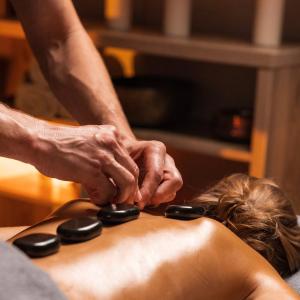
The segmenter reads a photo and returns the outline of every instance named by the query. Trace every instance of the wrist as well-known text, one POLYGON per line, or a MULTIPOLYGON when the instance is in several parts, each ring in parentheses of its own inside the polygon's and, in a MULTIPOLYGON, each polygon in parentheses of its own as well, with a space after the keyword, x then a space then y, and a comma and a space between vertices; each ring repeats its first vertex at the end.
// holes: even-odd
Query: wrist
POLYGON ((1 142, 0 149, 0 155, 5 157, 22 161, 26 163, 31 163, 32 159, 31 158, 32 156, 31 151, 34 139, 33 136, 32 131, 29 127, 24 125, 18 121, 5 114, 0 114, 0 122, 3 130, 0 131, 0 138, 1 142))
POLYGON ((10 109, 9 107, 0 104, 0 156, 1 156, 18 160, 35 165, 37 157, 37 146, 40 134, 44 131, 48 124, 47 122, 34 118, 16 110, 10 109))
POLYGON ((50 131, 52 126, 45 122, 40 122, 42 123, 37 124, 33 127, 27 128, 27 132, 25 144, 26 150, 24 150, 26 158, 27 161, 23 162, 29 163, 33 165, 38 168, 38 167, 40 163, 43 159, 47 159, 45 157, 46 149, 50 147, 46 146, 48 145, 50 141, 46 136, 47 136, 47 132, 50 131))

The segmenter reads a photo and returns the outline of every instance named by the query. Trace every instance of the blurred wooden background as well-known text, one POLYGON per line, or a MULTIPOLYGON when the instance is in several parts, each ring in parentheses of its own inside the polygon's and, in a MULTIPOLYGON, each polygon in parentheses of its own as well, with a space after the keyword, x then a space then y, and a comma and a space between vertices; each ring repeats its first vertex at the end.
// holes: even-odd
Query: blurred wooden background
MULTIPOLYGON (((193 81, 196 85, 196 102, 191 118, 195 121, 208 119, 220 108, 237 106, 254 107, 257 94, 257 79, 259 75, 258 68, 224 62, 194 60, 168 56, 139 53, 129 49, 118 49, 114 47, 102 47, 99 42, 98 47, 107 56, 117 57, 125 75, 145 74, 150 75, 164 75, 193 81)), ((262 146, 262 152, 256 151, 256 159, 262 159, 265 166, 263 173, 278 180, 293 200, 296 208, 300 213, 300 160, 298 153, 300 142, 300 125, 299 82, 300 78, 299 61, 293 66, 271 69, 265 66, 261 70, 266 84, 261 98, 265 97, 272 100, 272 116, 268 130, 268 139, 270 146, 267 150, 262 146), (272 85, 268 92, 268 84, 272 85)), ((0 214, 0 225, 27 225, 48 214, 57 204, 79 195, 78 187, 53 181, 38 174, 30 173, 0 178, 0 195, 1 199, 0 214), (59 193, 52 193, 53 187, 59 193)), ((200 35, 250 43, 255 8, 253 0, 244 0, 242 4, 234 0, 193 0, 192 36, 200 35)), ((13 16, 11 9, 7 9, 7 1, 0 0, 0 82, 0 97, 8 98, 15 94, 24 73, 30 62, 31 54, 19 24, 14 21, 7 21, 7 17, 13 16)), ((249 172, 249 164, 242 160, 225 159, 218 155, 201 154, 197 151, 182 151, 170 144, 169 150, 174 156, 185 181, 185 187, 178 197, 184 200, 221 178, 234 172, 249 172)), ((163 0, 135 0, 133 25, 158 32, 162 32, 163 0)), ((75 6, 85 24, 94 24, 88 26, 91 37, 97 44, 99 31, 103 25, 103 1, 93 0, 74 0, 75 6)), ((283 31, 283 47, 300 44, 300 21, 298 13, 300 9, 300 2, 296 0, 287 0, 283 31)), ((15 165, 0 165, 0 173, 4 174, 15 165)), ((249 148, 244 151, 254 159, 249 148)), ((113 74, 114 68, 108 65, 113 74)))

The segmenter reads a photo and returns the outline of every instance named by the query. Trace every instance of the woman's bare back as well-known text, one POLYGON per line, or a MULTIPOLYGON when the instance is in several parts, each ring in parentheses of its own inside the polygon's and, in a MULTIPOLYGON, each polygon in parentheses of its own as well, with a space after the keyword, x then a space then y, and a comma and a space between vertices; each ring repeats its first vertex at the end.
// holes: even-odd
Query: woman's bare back
MULTIPOLYGON (((33 260, 33 262, 50 274, 54 280, 69 299, 108 299, 112 300, 125 299, 208 299, 213 300, 228 299, 232 300, 253 299, 299 299, 274 270, 262 257, 244 243, 220 223, 206 218, 189 221, 174 220, 142 213, 138 220, 111 227, 105 227, 101 236, 84 243, 67 245, 63 245, 57 254, 47 257, 33 260)), ((99 209, 87 201, 75 201, 65 206, 56 212, 54 217, 32 228, 26 230, 16 237, 35 232, 42 232, 55 233, 58 224, 71 217, 86 215, 95 215, 99 209)))

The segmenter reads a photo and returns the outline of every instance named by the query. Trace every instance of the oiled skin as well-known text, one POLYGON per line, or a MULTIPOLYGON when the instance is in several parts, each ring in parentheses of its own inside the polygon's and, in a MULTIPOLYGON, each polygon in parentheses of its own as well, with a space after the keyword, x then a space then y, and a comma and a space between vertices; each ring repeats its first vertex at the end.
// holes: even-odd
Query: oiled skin
MULTIPOLYGON (((189 221, 174 220, 142 213, 138 220, 112 227, 105 227, 101 236, 84 243, 69 245, 63 245, 57 254, 39 259, 33 259, 32 262, 40 267, 49 274, 69 299, 108 299, 112 300, 135 299, 165 299, 232 300, 256 299, 260 300, 275 299, 300 299, 297 295, 290 289, 271 266, 258 254, 244 243, 226 228, 218 222, 205 218, 189 221)), ((99 208, 88 202, 77 200, 66 205, 54 213, 54 217, 20 233, 15 238, 34 232, 42 232, 55 233, 58 224, 71 217, 86 215, 95 215, 99 208)))

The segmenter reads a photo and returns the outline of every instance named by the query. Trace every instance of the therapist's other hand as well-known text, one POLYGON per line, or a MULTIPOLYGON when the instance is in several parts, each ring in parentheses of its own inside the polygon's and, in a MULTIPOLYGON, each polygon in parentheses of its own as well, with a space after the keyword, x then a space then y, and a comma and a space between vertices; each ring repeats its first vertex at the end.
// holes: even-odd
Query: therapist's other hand
POLYGON ((162 143, 158 141, 135 141, 137 140, 127 143, 127 148, 131 156, 139 167, 140 176, 139 179, 140 190, 142 198, 142 201, 138 203, 139 207, 143 208, 148 205, 152 205, 156 206, 163 203, 172 201, 176 196, 177 191, 181 188, 183 183, 181 175, 175 165, 173 158, 166 153, 166 146, 162 143))
POLYGON ((33 163, 38 170, 45 175, 63 180, 72 181, 80 183, 85 187, 92 201, 98 205, 102 205, 111 201, 118 203, 132 203, 137 202, 141 199, 138 188, 138 181, 139 173, 137 165, 127 152, 120 146, 119 141, 118 134, 114 126, 106 125, 93 125, 73 127, 65 126, 56 126, 50 125, 36 131, 34 142, 35 156, 33 159, 33 163))

